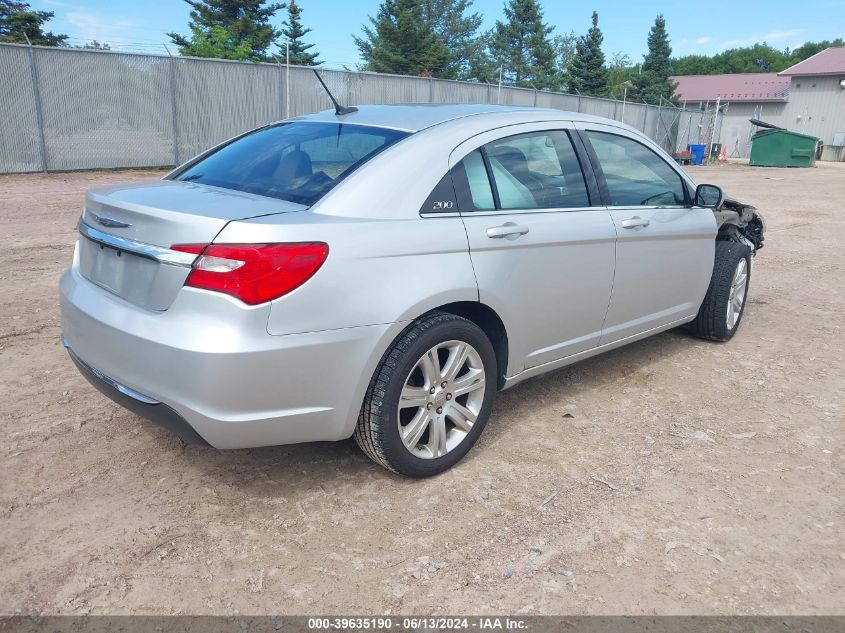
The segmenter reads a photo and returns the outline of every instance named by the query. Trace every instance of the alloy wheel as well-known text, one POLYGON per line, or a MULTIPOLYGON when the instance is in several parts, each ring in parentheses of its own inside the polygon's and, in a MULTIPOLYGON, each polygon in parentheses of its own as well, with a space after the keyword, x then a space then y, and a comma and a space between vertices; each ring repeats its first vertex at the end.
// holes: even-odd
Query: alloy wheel
POLYGON ((451 340, 436 345, 428 350, 416 363, 405 380, 398 404, 398 421, 400 436, 406 448, 417 457, 431 459, 441 457, 461 444, 470 432, 478 417, 483 403, 486 387, 485 371, 480 355, 473 346, 463 341, 451 340))
POLYGON ((736 326, 741 314, 746 295, 746 290, 748 278, 747 269, 747 260, 743 257, 738 264, 732 279, 729 296, 726 316, 728 329, 731 330, 736 326))

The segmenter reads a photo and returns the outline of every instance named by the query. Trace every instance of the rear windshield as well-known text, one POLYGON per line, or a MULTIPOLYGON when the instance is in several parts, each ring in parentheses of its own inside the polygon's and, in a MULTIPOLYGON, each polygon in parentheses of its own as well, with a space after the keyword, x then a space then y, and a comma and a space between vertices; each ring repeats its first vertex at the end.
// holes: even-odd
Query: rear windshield
POLYGON ((278 198, 310 206, 318 200, 356 168, 381 151, 409 134, 389 129, 338 123, 291 122, 274 125, 251 132, 216 151, 177 176, 176 180, 194 182, 278 198))

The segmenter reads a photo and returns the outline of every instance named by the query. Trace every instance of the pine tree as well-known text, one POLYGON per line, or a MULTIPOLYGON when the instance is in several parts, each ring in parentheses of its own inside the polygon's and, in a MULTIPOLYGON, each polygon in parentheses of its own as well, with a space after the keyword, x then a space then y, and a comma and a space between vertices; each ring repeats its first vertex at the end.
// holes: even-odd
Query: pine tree
POLYGON ((167 34, 180 49, 180 53, 187 55, 197 48, 197 42, 191 43, 196 37, 195 28, 209 40, 213 39, 212 28, 216 26, 223 28, 226 34, 231 35, 233 48, 239 48, 244 42, 248 43, 250 52, 249 59, 256 61, 268 61, 267 48, 282 34, 270 24, 270 19, 280 10, 287 6, 283 3, 268 3, 264 0, 185 0, 191 7, 189 28, 192 32, 192 40, 173 32, 167 34))
POLYGON ((601 49, 603 35, 598 26, 598 13, 594 11, 592 15, 592 26, 586 35, 579 37, 576 43, 576 51, 569 68, 569 88, 575 90, 584 95, 599 96, 605 96, 608 91, 608 81, 604 55, 601 49))
POLYGON ((61 46, 66 46, 67 35, 57 35, 51 32, 44 32, 43 27, 45 23, 54 17, 54 12, 31 10, 29 3, 10 0, 0 0, 0 42, 6 42, 56 47, 61 46))
POLYGON ((480 35, 471 42, 466 58, 466 68, 465 75, 460 79, 473 80, 488 83, 494 83, 498 82, 499 74, 499 66, 492 58, 490 54, 490 49, 493 37, 492 31, 488 31, 480 35))
POLYGON ((371 71, 396 74, 440 77, 447 73, 450 59, 450 51, 434 30, 434 22, 427 4, 432 0, 383 0, 376 15, 369 18, 371 24, 363 26, 363 37, 353 37, 365 62, 364 68, 371 71))
POLYGON ((478 56, 483 54, 483 44, 477 34, 482 22, 482 16, 477 13, 466 13, 472 5, 472 0, 429 0, 423 4, 433 30, 448 50, 448 60, 445 69, 437 76, 450 79, 475 79, 475 66, 478 60, 478 56))
POLYGON ((510 0, 504 9, 506 21, 497 21, 491 33, 490 53, 497 66, 501 64, 503 68, 503 76, 508 82, 520 86, 540 88, 559 88, 560 79, 556 64, 556 50, 550 36, 554 28, 544 24, 542 11, 537 0, 510 0))
POLYGON ((634 82, 639 98, 648 103, 659 103, 661 99, 672 101, 674 97, 675 84, 669 77, 671 73, 671 49, 663 15, 658 15, 648 35, 648 52, 645 56, 640 73, 635 77, 634 82))
POLYGON ((192 33, 191 39, 187 41, 186 45, 180 46, 181 55, 196 57, 245 61, 251 60, 256 61, 253 56, 251 43, 248 39, 239 41, 237 36, 229 29, 221 25, 213 25, 207 32, 203 31, 197 25, 192 25, 191 29, 192 33))
MULTIPOLYGON (((306 66, 315 66, 321 63, 318 59, 318 53, 308 51, 313 48, 315 44, 306 44, 303 39, 312 29, 303 27, 301 20, 301 9, 295 0, 291 0, 288 4, 288 20, 283 23, 282 36, 289 46, 290 64, 306 66)), ((284 60, 285 48, 284 43, 280 43, 281 56, 284 60)))

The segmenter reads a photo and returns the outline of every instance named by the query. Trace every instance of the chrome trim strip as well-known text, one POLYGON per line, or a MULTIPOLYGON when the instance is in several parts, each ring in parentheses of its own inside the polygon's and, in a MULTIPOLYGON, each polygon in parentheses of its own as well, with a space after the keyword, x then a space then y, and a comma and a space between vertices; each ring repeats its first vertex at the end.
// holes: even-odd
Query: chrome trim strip
POLYGON ((460 212, 422 212, 418 215, 423 218, 446 217, 454 218, 455 217, 460 217, 460 212))
POLYGON ((524 209, 505 209, 473 210, 460 213, 461 216, 466 218, 480 216, 519 215, 528 214, 551 213, 568 213, 596 211, 608 212, 608 207, 602 206, 593 206, 591 207, 568 207, 524 209))
POLYGON ((74 359, 88 371, 103 382, 107 384, 125 395, 145 404, 156 405, 162 403, 130 388, 125 386, 110 378, 86 362, 79 358, 70 347, 66 339, 62 335, 61 340, 63 346, 74 359))
POLYGON ((169 249, 103 232, 87 224, 84 220, 80 219, 78 225, 80 234, 94 242, 125 252, 157 261, 162 264, 185 267, 191 267, 197 256, 196 254, 186 253, 169 249))

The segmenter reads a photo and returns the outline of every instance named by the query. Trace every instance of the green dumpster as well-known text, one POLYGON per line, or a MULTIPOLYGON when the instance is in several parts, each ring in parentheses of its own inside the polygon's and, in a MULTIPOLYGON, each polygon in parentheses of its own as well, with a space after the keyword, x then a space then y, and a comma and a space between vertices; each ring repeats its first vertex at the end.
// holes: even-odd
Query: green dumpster
POLYGON ((752 137, 752 145, 749 164, 753 166, 784 167, 812 167, 815 163, 818 138, 781 129, 766 129, 758 132, 752 137))

